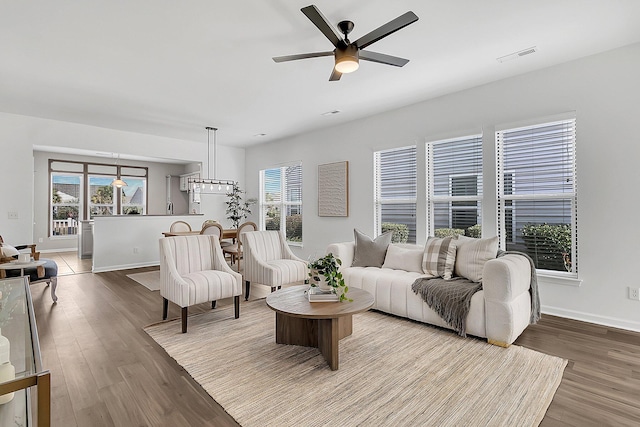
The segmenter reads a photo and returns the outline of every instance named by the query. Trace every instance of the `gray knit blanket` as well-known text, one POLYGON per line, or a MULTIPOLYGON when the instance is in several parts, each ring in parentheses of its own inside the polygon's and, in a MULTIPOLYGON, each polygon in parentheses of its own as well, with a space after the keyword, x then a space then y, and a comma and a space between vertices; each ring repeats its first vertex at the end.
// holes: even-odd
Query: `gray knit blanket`
MULTIPOLYGON (((420 295, 427 304, 431 308, 454 330, 461 336, 466 336, 466 318, 469 312, 471 300, 474 294, 482 288, 482 283, 474 282, 462 277, 457 277, 447 280, 440 278, 428 278, 420 277, 412 285, 413 292, 420 295)), ((500 250, 496 256, 499 257, 510 254, 525 256, 529 260, 531 267, 531 279, 529 292, 531 296, 531 307, 530 324, 536 324, 540 317, 540 307, 536 272, 533 260, 525 253, 510 251, 505 252, 500 250)))

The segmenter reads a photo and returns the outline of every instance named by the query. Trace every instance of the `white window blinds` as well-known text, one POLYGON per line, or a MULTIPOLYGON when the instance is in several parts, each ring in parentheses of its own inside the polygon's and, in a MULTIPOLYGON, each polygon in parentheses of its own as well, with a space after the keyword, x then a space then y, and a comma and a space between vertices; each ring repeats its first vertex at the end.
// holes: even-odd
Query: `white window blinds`
POLYGON ((480 236, 482 189, 483 185, 482 168, 482 134, 434 142, 426 144, 427 162, 427 199, 428 231, 429 235, 442 236, 453 234, 461 234, 476 237, 480 236))
POLYGON ((408 242, 416 242, 416 214, 417 177, 416 164, 416 147, 412 146, 382 151, 378 151, 374 155, 376 222, 376 231, 380 233, 393 226, 388 224, 405 224, 408 229, 408 242))
POLYGON ((498 208, 499 234, 503 248, 526 252, 533 258, 537 269, 577 273, 576 232, 577 227, 576 214, 577 197, 575 159, 575 148, 576 130, 575 119, 570 119, 496 132, 498 178, 498 208))

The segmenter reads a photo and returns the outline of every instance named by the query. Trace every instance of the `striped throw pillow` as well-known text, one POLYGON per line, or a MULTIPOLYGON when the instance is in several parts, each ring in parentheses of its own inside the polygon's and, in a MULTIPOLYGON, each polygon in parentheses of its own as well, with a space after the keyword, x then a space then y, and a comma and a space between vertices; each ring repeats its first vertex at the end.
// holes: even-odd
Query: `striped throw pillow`
POLYGON ((445 279, 452 279, 456 255, 456 245, 453 237, 439 238, 433 237, 429 237, 425 246, 422 267, 424 273, 437 277, 441 277, 445 279))
POLYGON ((474 282, 482 282, 482 277, 484 265, 488 260, 496 258, 498 249, 498 237, 478 239, 461 236, 457 237, 457 252, 455 266, 455 272, 456 276, 464 277, 474 282))

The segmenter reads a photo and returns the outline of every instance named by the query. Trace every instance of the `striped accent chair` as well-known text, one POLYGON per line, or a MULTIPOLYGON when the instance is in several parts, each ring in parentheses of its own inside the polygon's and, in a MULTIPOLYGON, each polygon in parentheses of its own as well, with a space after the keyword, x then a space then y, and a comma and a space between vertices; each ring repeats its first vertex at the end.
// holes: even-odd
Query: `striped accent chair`
POLYGON ((307 262, 294 255, 287 244, 284 236, 281 231, 255 231, 243 233, 241 236, 245 262, 244 267, 244 276, 246 288, 245 295, 245 301, 249 296, 251 282, 256 282, 271 287, 272 292, 283 285, 308 280, 308 271, 307 262))
POLYGON ((217 300, 227 298, 234 297, 235 313, 235 318, 239 318, 239 297, 242 293, 242 276, 232 270, 226 262, 220 246, 218 237, 214 235, 192 235, 160 238, 160 293, 163 298, 163 320, 167 319, 169 300, 182 308, 182 333, 187 332, 187 321, 188 307, 193 305, 211 301, 211 305, 214 309, 217 300))

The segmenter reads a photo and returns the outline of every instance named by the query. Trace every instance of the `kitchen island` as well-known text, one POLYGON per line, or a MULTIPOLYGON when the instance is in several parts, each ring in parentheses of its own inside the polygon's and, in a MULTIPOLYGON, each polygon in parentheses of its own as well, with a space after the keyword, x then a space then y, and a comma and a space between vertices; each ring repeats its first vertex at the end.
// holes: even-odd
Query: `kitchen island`
POLYGON ((174 221, 184 221, 189 223, 193 230, 200 230, 205 216, 197 213, 190 215, 125 215, 103 216, 94 217, 93 234, 93 264, 92 269, 93 273, 142 267, 159 265, 159 239, 163 237, 162 233, 168 230, 174 221))

